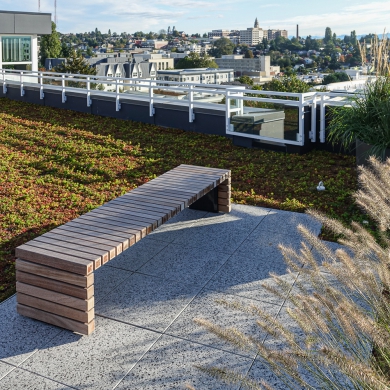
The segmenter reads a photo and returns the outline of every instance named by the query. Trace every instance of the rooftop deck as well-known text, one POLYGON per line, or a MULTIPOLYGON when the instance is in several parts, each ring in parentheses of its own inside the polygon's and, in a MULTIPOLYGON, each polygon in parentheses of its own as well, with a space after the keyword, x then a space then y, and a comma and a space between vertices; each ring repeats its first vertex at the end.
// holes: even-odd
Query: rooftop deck
MULTIPOLYGON (((286 266, 277 245, 283 243, 298 248, 301 240, 295 227, 301 222, 319 234, 321 225, 304 214, 234 204, 231 214, 214 214, 187 209, 135 245, 95 272, 95 307, 97 327, 92 335, 84 336, 18 315, 14 296, 0 304, 0 389, 184 389, 186 384, 191 384, 197 389, 239 389, 239 386, 228 386, 200 372, 193 365, 216 365, 234 369, 257 379, 264 378, 277 388, 284 389, 285 385, 269 371, 256 355, 244 353, 221 341, 195 324, 192 318, 201 317, 225 326, 236 327, 249 335, 254 335, 264 342, 271 343, 255 324, 255 318, 216 306, 215 299, 222 298, 256 305, 294 326, 284 309, 286 300, 278 300, 260 286, 269 276, 269 272, 286 274, 286 266)), ((286 280, 293 286, 299 275, 285 275, 286 280)))

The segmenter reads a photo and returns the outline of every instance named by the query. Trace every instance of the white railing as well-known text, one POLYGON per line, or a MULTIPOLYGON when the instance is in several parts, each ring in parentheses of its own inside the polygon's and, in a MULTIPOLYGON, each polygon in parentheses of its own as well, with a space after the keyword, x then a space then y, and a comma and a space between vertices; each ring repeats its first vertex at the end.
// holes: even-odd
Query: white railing
POLYGON ((195 118, 194 108, 206 108, 212 110, 225 111, 226 125, 226 134, 231 135, 279 143, 303 146, 305 141, 304 126, 304 117, 305 107, 311 107, 311 129, 309 136, 311 142, 316 142, 316 122, 317 106, 320 106, 320 142, 325 142, 325 107, 350 104, 351 94, 347 94, 327 92, 291 93, 257 90, 247 90, 243 87, 237 86, 226 86, 215 84, 201 84, 156 80, 88 75, 25 71, 0 69, 0 83, 2 83, 3 93, 7 94, 7 85, 20 86, 20 96, 24 96, 26 87, 34 87, 40 90, 40 99, 44 99, 45 91, 56 90, 60 92, 62 104, 67 101, 67 93, 76 91, 85 95, 87 107, 93 105, 93 96, 101 95, 114 97, 117 111, 121 111, 121 101, 133 100, 144 101, 148 103, 150 117, 155 114, 154 106, 156 102, 188 107, 189 122, 193 122, 195 118), (269 126, 270 131, 241 131, 232 124, 241 121, 245 122, 249 118, 257 118, 261 128, 269 126), (297 130, 293 130, 294 139, 285 139, 284 133, 285 119, 285 111, 291 114, 293 108, 299 112, 293 115, 296 120, 297 130), (266 121, 271 111, 280 114, 278 118, 266 121), (266 109, 267 105, 279 109, 266 109))

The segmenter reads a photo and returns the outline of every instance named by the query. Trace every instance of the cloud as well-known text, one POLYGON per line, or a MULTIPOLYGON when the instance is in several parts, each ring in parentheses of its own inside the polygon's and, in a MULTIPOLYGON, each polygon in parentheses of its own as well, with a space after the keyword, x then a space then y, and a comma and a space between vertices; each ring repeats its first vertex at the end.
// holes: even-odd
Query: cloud
MULTIPOLYGON (((123 31, 132 32, 141 30, 145 31, 156 30, 174 25, 179 29, 189 32, 197 32, 201 33, 221 28, 230 29, 244 29, 253 25, 254 17, 258 16, 261 27, 286 29, 292 34, 295 30, 295 26, 299 23, 301 35, 324 35, 325 27, 330 26, 337 34, 348 33, 352 30, 356 30, 358 34, 373 32, 381 33, 384 27, 390 27, 390 1, 344 0, 343 4, 336 0, 327 0, 326 4, 313 2, 308 6, 307 0, 276 0, 277 3, 261 3, 256 0, 150 0, 146 2, 121 2, 117 0, 57 0, 58 30, 62 32, 72 32, 91 31, 97 27, 102 31, 123 31)), ((1 9, 20 11, 34 12, 38 10, 37 0, 1 0, 1 9)), ((41 0, 41 11, 54 13, 54 0, 41 0)))

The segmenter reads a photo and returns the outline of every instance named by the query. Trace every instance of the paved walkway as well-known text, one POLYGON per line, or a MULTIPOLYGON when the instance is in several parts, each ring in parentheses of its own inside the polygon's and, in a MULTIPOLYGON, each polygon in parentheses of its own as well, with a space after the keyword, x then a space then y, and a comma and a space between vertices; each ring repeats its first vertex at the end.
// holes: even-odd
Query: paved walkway
MULTIPOLYGON (((195 324, 193 318, 202 317, 225 326, 233 326, 264 341, 265 336, 255 324, 255 318, 225 309, 215 304, 214 300, 222 297, 248 304, 252 303, 285 321, 290 321, 284 310, 284 301, 276 299, 261 287, 271 271, 281 274, 286 274, 286 267, 277 245, 282 242, 298 249, 301 239, 295 226, 301 222, 319 234, 320 224, 304 214, 234 204, 231 214, 214 214, 187 209, 144 239, 95 272, 96 329, 91 336, 83 336, 18 315, 15 308, 15 295, 0 305, 0 389, 170 389, 184 389, 187 382, 197 389, 239 389, 239 386, 228 386, 200 372, 193 365, 214 365, 228 367, 258 379, 262 377, 281 390, 286 387, 253 355, 244 353, 221 341, 195 324)), ((297 276, 286 275, 286 280, 293 285, 297 276)))

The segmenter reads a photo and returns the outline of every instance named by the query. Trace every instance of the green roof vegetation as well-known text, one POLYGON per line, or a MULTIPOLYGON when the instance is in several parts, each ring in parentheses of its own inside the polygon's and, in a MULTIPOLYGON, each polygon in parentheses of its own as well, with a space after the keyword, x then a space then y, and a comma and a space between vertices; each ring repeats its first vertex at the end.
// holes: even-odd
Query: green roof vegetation
POLYGON ((4 98, 0 100, 0 301, 14 293, 14 251, 15 247, 100 205, 156 177, 182 163, 232 169, 232 202, 302 212, 311 206, 346 222, 363 219, 350 196, 357 188, 357 177, 354 157, 320 151, 313 151, 304 155, 288 154, 257 149, 247 149, 234 146, 230 140, 224 137, 206 135, 140 123, 96 116, 13 101, 4 98), (319 192, 315 189, 319 181, 323 181, 327 191, 319 192))

